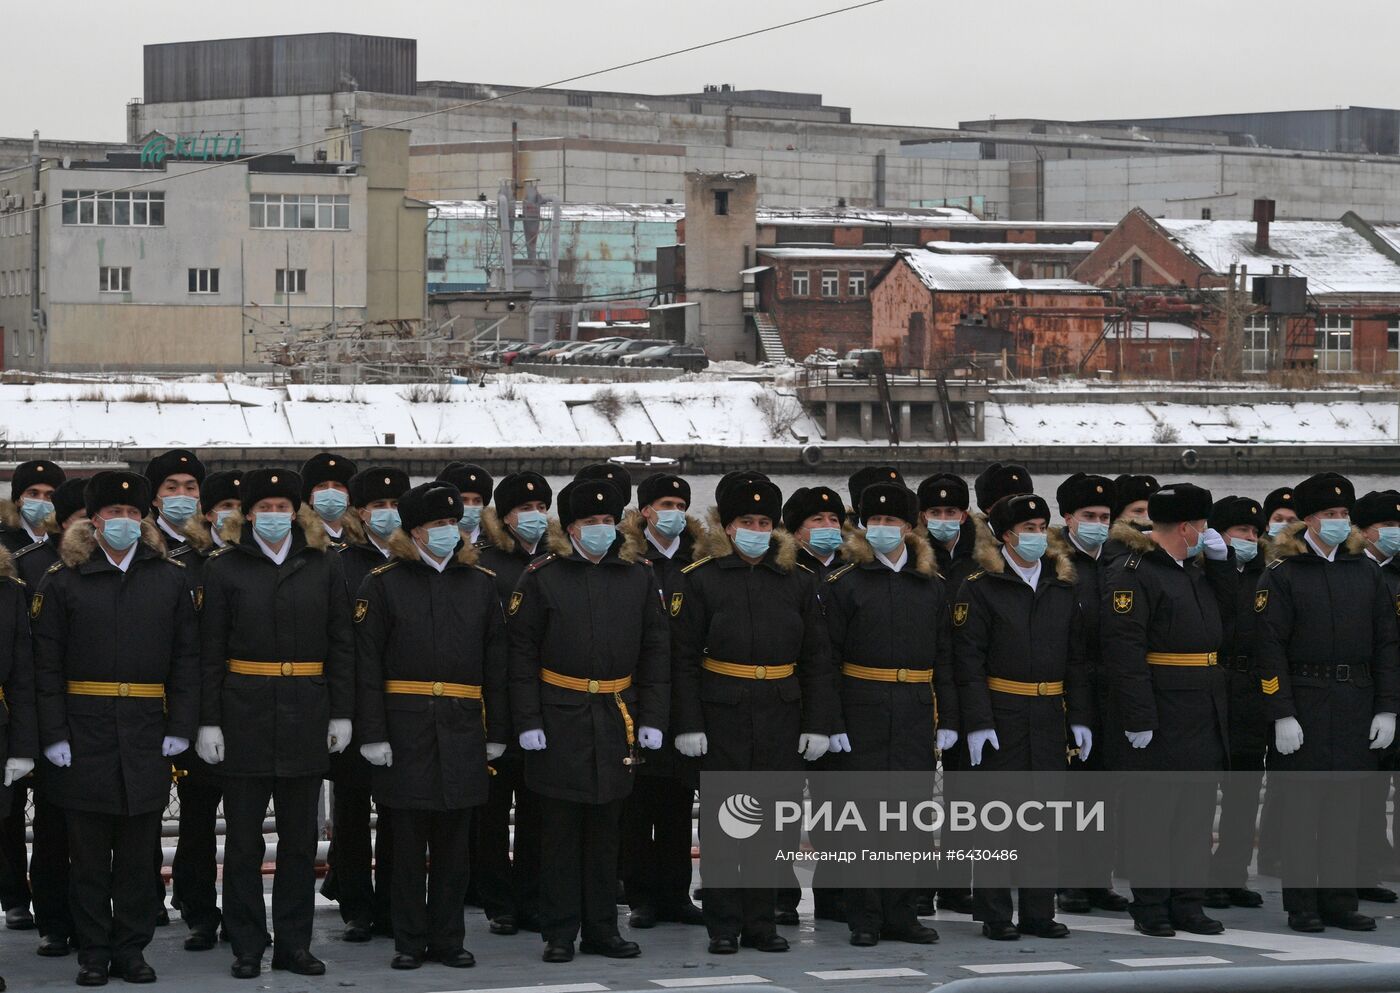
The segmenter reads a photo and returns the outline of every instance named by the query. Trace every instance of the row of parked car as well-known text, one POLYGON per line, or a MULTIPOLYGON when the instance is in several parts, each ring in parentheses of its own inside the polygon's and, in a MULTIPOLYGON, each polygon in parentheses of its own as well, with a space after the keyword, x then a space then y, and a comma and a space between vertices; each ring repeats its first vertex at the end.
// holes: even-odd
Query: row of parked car
POLYGON ((671 367, 693 372, 706 369, 709 361, 704 349, 698 346, 653 339, 637 339, 621 337, 608 337, 587 341, 556 340, 542 343, 529 343, 518 341, 504 341, 476 355, 479 361, 511 365, 517 362, 534 364, 601 365, 631 367, 671 367))

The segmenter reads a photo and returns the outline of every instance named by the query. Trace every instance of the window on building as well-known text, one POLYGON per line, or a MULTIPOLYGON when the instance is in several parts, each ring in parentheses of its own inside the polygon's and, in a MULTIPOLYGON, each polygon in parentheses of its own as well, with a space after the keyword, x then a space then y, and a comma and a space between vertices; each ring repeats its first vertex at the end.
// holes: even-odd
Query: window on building
POLYGON ((427 261, 427 271, 432 272, 446 272, 446 257, 430 257, 427 261))
POLYGON ((837 297, 840 293, 840 273, 836 270, 823 270, 821 274, 821 295, 824 297, 837 297))
POLYGON ((1201 219, 1206 220, 1212 219, 1212 208, 1208 207, 1203 207, 1201 210, 1201 219))
POLYGON ((848 294, 853 297, 862 298, 866 296, 867 288, 867 273, 862 270, 854 270, 848 273, 848 294))
POLYGON ((188 292, 194 294, 217 294, 219 290, 219 268, 189 268, 188 273, 188 292))
POLYGON ((276 269, 276 278, 275 289, 276 293, 302 294, 306 292, 306 269, 276 269))
POLYGON ((808 270, 793 270, 791 274, 791 291, 793 296, 798 297, 804 297, 809 295, 810 291, 810 274, 808 270))
POLYGON ((129 293, 131 289, 131 267, 114 267, 104 266, 99 268, 99 287, 101 292, 129 293))
POLYGON ((1143 267, 1141 258, 1133 258, 1131 262, 1131 285, 1136 287, 1143 285, 1143 267))
POLYGON ((729 191, 723 190, 713 190, 714 213, 718 216, 728 215, 729 211, 729 191))
POLYGON ((350 195, 312 194, 255 194, 250 194, 250 227, 273 229, 349 230, 350 195))
POLYGON ((1246 373, 1265 373, 1269 371, 1270 353, 1270 335, 1269 318, 1263 314, 1254 314, 1246 316, 1243 329, 1242 371, 1246 373))
POLYGON ((61 217, 63 225, 128 226, 163 227, 165 216, 164 192, 135 191, 64 190, 61 217))
POLYGON ((1353 347, 1352 318, 1335 315, 1320 315, 1316 322, 1315 355, 1318 370, 1324 372, 1353 372, 1353 347))
POLYGON ((570 93, 568 96, 568 105, 572 107, 593 107, 593 95, 586 93, 570 93))
POLYGON ((1388 368, 1392 371, 1400 370, 1400 318, 1390 318, 1387 327, 1387 347, 1389 355, 1389 361, 1388 368))

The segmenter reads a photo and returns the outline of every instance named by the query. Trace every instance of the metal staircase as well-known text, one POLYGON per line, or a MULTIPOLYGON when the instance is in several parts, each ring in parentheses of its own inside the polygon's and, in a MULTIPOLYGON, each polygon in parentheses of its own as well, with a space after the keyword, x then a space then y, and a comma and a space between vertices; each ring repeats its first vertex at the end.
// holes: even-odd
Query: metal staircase
POLYGON ((752 315, 764 359, 776 363, 785 363, 790 361, 782 341, 777 324, 769 313, 758 311, 752 315))

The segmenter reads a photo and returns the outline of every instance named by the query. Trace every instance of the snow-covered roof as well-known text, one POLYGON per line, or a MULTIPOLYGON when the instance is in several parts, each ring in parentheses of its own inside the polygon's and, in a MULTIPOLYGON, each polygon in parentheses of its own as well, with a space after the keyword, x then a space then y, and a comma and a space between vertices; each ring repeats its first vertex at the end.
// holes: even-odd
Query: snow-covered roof
POLYGON ((930 241, 924 246, 931 250, 946 254, 1051 254, 1086 255, 1094 250, 1099 243, 1092 241, 1080 241, 1065 243, 980 242, 930 241))
POLYGON ((1066 293, 1091 293, 1101 295, 1107 295, 1107 291, 1101 287, 1067 278, 1046 278, 1042 279, 1022 279, 1021 282, 1024 289, 1032 291, 1066 293))
POLYGON ((679 309, 699 306, 698 301, 687 301, 683 302, 677 302, 653 305, 647 308, 648 311, 679 309))
MULTIPOLYGON (((570 223, 580 223, 593 221, 674 223, 685 217, 684 204, 611 204, 565 203, 561 205, 561 220, 570 223)), ((496 199, 488 200, 440 200, 430 201, 440 218, 463 220, 479 220, 496 216, 496 199)), ((541 207, 541 218, 548 219, 552 214, 552 207, 544 203, 541 207)), ((520 207, 517 203, 516 221, 521 221, 520 207)))
POLYGON ((940 291, 1018 290, 1022 288, 1022 282, 994 257, 985 255, 953 256, 940 254, 922 249, 901 251, 901 256, 929 290, 940 291))
POLYGON ((1270 251, 1263 255, 1255 249, 1256 225, 1253 221, 1157 219, 1158 223, 1175 242, 1212 272, 1226 274, 1232 263, 1246 266, 1251 277, 1270 274, 1275 266, 1290 265, 1292 275, 1308 276, 1310 293, 1319 295, 1353 293, 1400 293, 1400 266, 1394 263, 1363 236, 1340 221, 1312 221, 1288 220, 1271 222, 1269 235, 1270 251))
POLYGON ((884 208, 838 207, 776 208, 759 207, 757 211, 757 223, 767 225, 800 225, 829 224, 835 226, 854 226, 875 223, 899 226, 927 226, 940 227, 955 223, 980 222, 976 215, 962 208, 949 207, 935 208, 884 208))
POLYGON ((781 248, 760 247, 756 251, 757 255, 773 258, 805 258, 839 260, 844 259, 853 260, 890 260, 896 255, 895 250, 889 249, 804 248, 791 247, 781 248))
POLYGON ((980 228, 1005 230, 1024 229, 1056 230, 1063 229, 1080 230, 1085 229, 1109 231, 1116 227, 1117 221, 1063 221, 991 220, 979 218, 970 214, 966 217, 949 219, 941 225, 952 228, 980 228))
MULTIPOLYGON (((1203 331, 1180 323, 1161 321, 1133 321, 1126 337, 1129 340, 1186 340, 1209 339, 1209 335, 1203 331)), ((1106 331, 1105 338, 1115 340, 1122 336, 1117 326, 1106 331)))

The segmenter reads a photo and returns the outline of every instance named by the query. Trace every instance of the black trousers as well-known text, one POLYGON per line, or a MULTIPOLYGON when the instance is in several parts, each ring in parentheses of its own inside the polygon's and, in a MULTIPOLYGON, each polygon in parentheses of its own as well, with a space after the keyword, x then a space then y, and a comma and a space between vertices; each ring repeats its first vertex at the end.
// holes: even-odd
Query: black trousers
POLYGON ((223 798, 222 782, 214 776, 200 773, 177 780, 177 791, 180 802, 179 835, 172 865, 173 899, 189 929, 216 931, 221 920, 217 899, 217 842, 216 829, 219 804, 223 798))
POLYGON ((1207 773, 1184 773, 1180 782, 1165 781, 1160 773, 1151 777, 1152 782, 1125 788, 1123 814, 1127 842, 1124 857, 1133 894, 1129 910, 1133 920, 1144 923, 1177 922, 1202 913, 1204 886, 1170 887, 1170 880, 1203 880, 1208 878, 1211 855, 1211 840, 1215 808, 1215 788, 1207 773), (1148 815, 1147 810, 1162 810, 1164 803, 1169 813, 1164 819, 1148 815), (1144 790, 1157 794, 1158 806, 1147 803, 1144 790))
MULTIPOLYGON (((43 789, 35 790, 32 855, 30 862, 30 876, 36 927, 42 936, 68 937, 74 933, 74 923, 69 901, 70 875, 69 843, 66 811, 45 798, 43 789)), ((155 845, 159 852, 159 836, 155 845)))
POLYGON ((471 809, 437 811, 400 809, 394 812, 393 846, 394 870, 391 911, 396 951, 422 956, 423 952, 450 953, 462 948, 465 939, 464 904, 470 868, 471 809))
POLYGON ((1231 753, 1231 775, 1222 783, 1217 844, 1211 860, 1210 879, 1212 887, 1222 889, 1243 888, 1247 882, 1249 865, 1253 858, 1256 841, 1256 826, 1260 809, 1260 788, 1263 782, 1264 753, 1231 753))
POLYGON ((472 872, 484 912, 490 920, 509 915, 519 919, 537 917, 539 910, 540 891, 541 823, 539 797, 524 786, 523 761, 519 753, 508 752, 491 764, 497 773, 489 778, 487 805, 476 809, 472 872), (512 804, 515 812, 514 841, 512 846, 511 820, 512 804))
POLYGON ((693 787, 679 777, 638 775, 635 779, 633 792, 623 803, 621 826, 622 877, 628 904, 634 908, 645 906, 663 912, 687 905, 690 901, 693 787))
POLYGON ((317 803, 322 781, 320 777, 228 777, 224 778, 224 804, 226 827, 223 896, 223 922, 235 956, 260 956, 267 946, 267 919, 260 868, 266 852, 262 829, 269 801, 273 802, 278 840, 272 902, 272 920, 277 950, 287 953, 310 947, 315 887, 315 861, 317 842, 317 803))
POLYGON ((160 844, 161 812, 127 816, 68 810, 66 820, 72 862, 70 899, 81 966, 105 971, 111 963, 124 964, 138 957, 152 939, 161 905, 151 879, 159 876, 160 862, 153 857, 160 844))
POLYGON ((1380 774, 1368 781, 1363 791, 1358 850, 1358 881, 1368 886, 1377 886, 1384 879, 1393 878, 1395 863, 1395 852, 1388 837, 1386 811, 1395 765, 1395 754, 1383 755, 1380 762, 1380 774))
MULTIPOLYGON (((970 861, 958 860, 945 860, 939 864, 937 872, 938 883, 937 892, 947 897, 954 898, 968 894, 971 886, 972 872, 972 865, 970 861)), ((942 767, 945 773, 965 773, 970 767, 967 746, 961 736, 955 747, 940 753, 942 767)), ((945 834, 944 847, 950 847, 952 843, 945 834)), ((951 803, 955 797, 949 795, 945 801, 951 803)))
POLYGON ((1360 818, 1364 783, 1355 779, 1340 779, 1330 785, 1323 798, 1304 799, 1300 790, 1279 789, 1278 815, 1289 828, 1283 835, 1283 904, 1287 913, 1310 912, 1326 917, 1358 910, 1358 896, 1355 888, 1319 887, 1319 852, 1325 851, 1330 869, 1340 878, 1354 878, 1358 857, 1358 822, 1360 818))
POLYGON ((918 924, 915 908, 916 891, 912 889, 847 889, 831 891, 843 899, 847 922, 851 932, 887 933, 908 931, 918 924))
POLYGON ((541 837, 539 912, 542 938, 547 941, 573 941, 581 932, 584 941, 602 941, 618 934, 616 894, 622 800, 599 804, 585 804, 540 795, 538 799, 542 823, 550 827, 541 837))
POLYGON ((31 898, 28 865, 28 853, 25 836, 26 824, 26 803, 29 792, 28 787, 21 781, 13 785, 9 808, 0 812, 0 907, 6 911, 29 907, 31 898))
POLYGON ((372 791, 366 788, 333 784, 333 830, 327 858, 328 872, 321 894, 337 901, 343 922, 368 927, 377 924, 388 928, 391 917, 389 896, 392 890, 393 836, 389 809, 373 800, 372 791), (370 823, 372 808, 377 812, 377 828, 372 837, 370 823))

